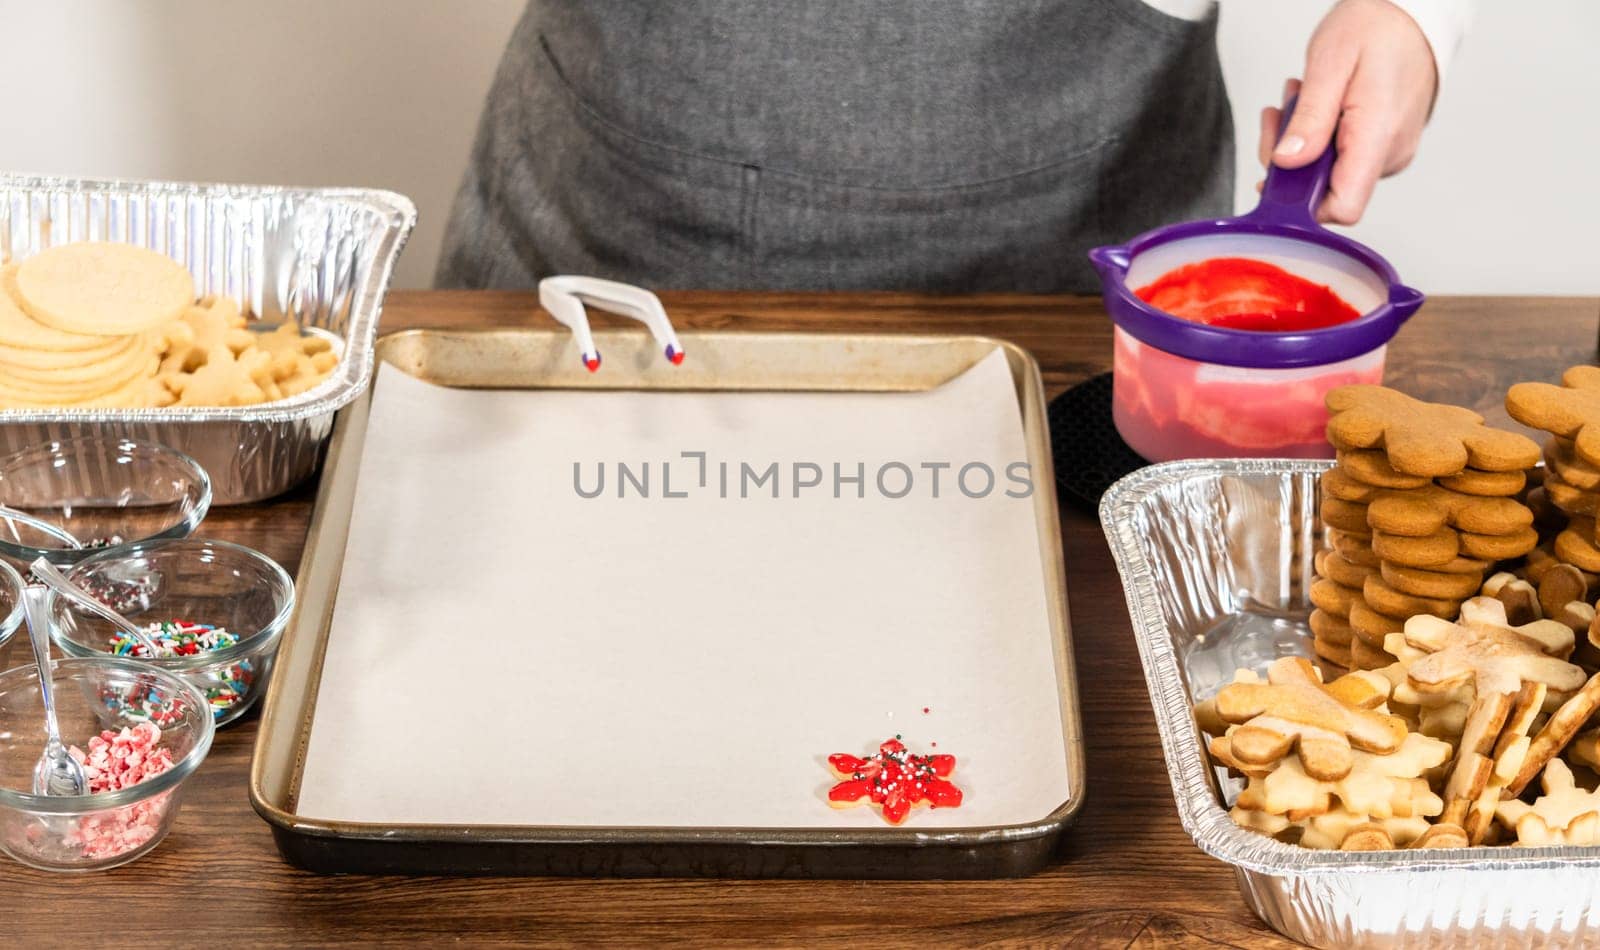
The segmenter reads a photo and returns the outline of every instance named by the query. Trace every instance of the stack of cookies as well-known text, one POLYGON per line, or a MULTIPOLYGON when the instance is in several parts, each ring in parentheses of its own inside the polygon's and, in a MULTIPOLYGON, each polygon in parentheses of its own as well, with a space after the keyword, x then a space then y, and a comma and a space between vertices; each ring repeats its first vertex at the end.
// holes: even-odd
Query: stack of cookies
POLYGON ((1335 390, 1328 395, 1328 439, 1338 451, 1339 464, 1322 478, 1322 517, 1331 547, 1317 556, 1318 581, 1311 588, 1313 634, 1317 654, 1333 666, 1363 670, 1383 668, 1395 660, 1384 649, 1385 638, 1402 630, 1407 619, 1418 614, 1455 619, 1463 600, 1478 593, 1494 562, 1524 556, 1539 544, 1531 510, 1517 499, 1540 456, 1539 445, 1519 434, 1487 427, 1482 417, 1464 408, 1427 403, 1383 387, 1359 384, 1335 390))
POLYGON ((97 243, 69 245, 0 267, 0 406, 17 407, 130 404, 147 398, 158 363, 159 326, 173 319, 194 298, 194 286, 187 269, 161 254, 137 247, 97 243), (109 297, 118 292, 127 298, 125 307, 109 297))
POLYGON ((1422 402, 1378 386, 1351 386, 1330 393, 1328 435, 1339 461, 1321 480, 1320 509, 1329 544, 1316 555, 1317 578, 1310 591, 1315 651, 1323 661, 1327 684, 1306 661, 1278 661, 1264 680, 1248 670, 1195 713, 1217 762, 1245 778, 1231 815, 1242 826, 1309 847, 1365 848, 1564 844, 1600 845, 1600 533, 1600 367, 1577 367, 1566 372, 1560 386, 1529 382, 1512 388, 1505 405, 1515 420, 1550 433, 1543 447, 1518 434, 1491 428, 1470 410, 1422 402))
POLYGON ((76 242, 52 247, 22 261, 0 265, 0 409, 39 410, 78 408, 160 408, 168 406, 243 406, 288 398, 310 390, 328 377, 339 360, 330 340, 304 332, 291 320, 268 332, 251 327, 237 305, 226 296, 196 301, 194 281, 183 265, 153 250, 108 242, 76 242))
POLYGON ((1600 367, 1578 366, 1564 372, 1561 386, 1537 382, 1521 383, 1511 387, 1506 399, 1506 410, 1519 422, 1552 434, 1543 451, 1546 469, 1542 490, 1544 501, 1568 518, 1566 526, 1555 538, 1553 549, 1557 559, 1591 574, 1600 573, 1600 540, 1596 534, 1596 516, 1600 514, 1600 367))

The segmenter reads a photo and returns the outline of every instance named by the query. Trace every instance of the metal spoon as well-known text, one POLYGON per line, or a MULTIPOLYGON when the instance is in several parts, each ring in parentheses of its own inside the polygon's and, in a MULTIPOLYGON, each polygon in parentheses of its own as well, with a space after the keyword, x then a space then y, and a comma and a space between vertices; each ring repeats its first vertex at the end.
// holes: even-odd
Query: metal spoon
POLYGON ((72 549, 81 550, 85 545, 71 533, 57 525, 29 513, 0 504, 0 518, 9 522, 20 522, 28 525, 67 544, 72 549))
POLYGON ((54 565, 41 556, 30 565, 31 572, 49 588, 105 620, 146 648, 150 657, 159 656, 159 649, 143 628, 130 621, 69 579, 54 565))
POLYGON ((33 773, 33 791, 34 795, 63 796, 84 795, 87 790, 87 780, 82 764, 72 757, 61 740, 54 701, 49 646, 49 616, 45 604, 46 592, 38 589, 24 590, 25 615, 37 666, 41 697, 46 719, 47 742, 33 773))

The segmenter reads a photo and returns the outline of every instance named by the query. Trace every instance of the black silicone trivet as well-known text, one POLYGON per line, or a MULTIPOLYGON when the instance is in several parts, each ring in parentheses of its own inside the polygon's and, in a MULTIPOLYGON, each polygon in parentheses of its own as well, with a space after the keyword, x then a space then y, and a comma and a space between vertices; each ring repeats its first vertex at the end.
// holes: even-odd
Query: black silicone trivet
POLYGON ((1056 397, 1049 405, 1048 414, 1056 483, 1059 497, 1072 501, 1092 511, 1097 509, 1102 495, 1114 482, 1148 463, 1127 446, 1115 429, 1112 417, 1112 374, 1106 373, 1091 378, 1056 397))

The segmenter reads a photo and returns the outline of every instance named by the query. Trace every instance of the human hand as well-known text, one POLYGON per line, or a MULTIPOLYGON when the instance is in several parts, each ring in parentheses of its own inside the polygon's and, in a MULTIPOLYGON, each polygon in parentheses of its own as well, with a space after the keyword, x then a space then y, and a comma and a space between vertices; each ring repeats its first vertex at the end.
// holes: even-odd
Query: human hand
POLYGON ((1322 20, 1308 44, 1304 81, 1290 80, 1285 87, 1285 100, 1298 92, 1299 99, 1288 128, 1280 140, 1281 108, 1262 109, 1259 154, 1263 166, 1273 163, 1282 168, 1297 168, 1311 163, 1325 150, 1337 124, 1336 158, 1327 195, 1317 211, 1320 221, 1351 225, 1360 220, 1378 179, 1400 171, 1412 161, 1436 94, 1438 79, 1433 51, 1415 20, 1388 0, 1341 0, 1322 20))

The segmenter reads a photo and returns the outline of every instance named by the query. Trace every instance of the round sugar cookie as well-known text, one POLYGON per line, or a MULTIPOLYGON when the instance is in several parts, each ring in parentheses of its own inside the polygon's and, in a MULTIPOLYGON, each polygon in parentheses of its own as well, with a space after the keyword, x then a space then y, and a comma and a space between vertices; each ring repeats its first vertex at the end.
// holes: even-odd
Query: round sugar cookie
POLYGON ((18 302, 26 313, 39 322, 65 332, 101 335, 125 335, 149 331, 179 315, 195 298, 194 281, 185 267, 161 253, 132 245, 106 242, 78 242, 52 247, 20 262, 15 275, 18 302))
POLYGON ((102 336, 67 333, 39 323, 26 313, 19 304, 15 282, 17 264, 11 263, 0 268, 0 345, 28 351, 61 351, 70 352, 95 350, 106 346, 107 338, 102 336))
POLYGON ((138 337, 106 337, 104 345, 92 349, 66 350, 24 349, 0 343, 0 377, 12 369, 53 370, 99 363, 124 354, 132 349, 136 344, 138 337))
POLYGON ((146 354, 125 371, 93 381, 74 384, 50 385, 8 377, 0 380, 0 399, 17 400, 38 404, 68 406, 94 398, 119 389, 132 380, 155 378, 159 359, 152 354, 146 354))
POLYGON ((69 387, 99 382, 109 379, 119 379, 133 367, 145 361, 154 351, 142 337, 133 337, 120 351, 100 360, 77 365, 43 368, 0 365, 0 378, 21 385, 36 385, 56 387, 69 387))
POLYGON ((52 395, 85 392, 103 392, 120 385, 128 377, 142 369, 152 354, 137 347, 128 354, 116 357, 114 361, 100 364, 97 371, 80 378, 70 378, 63 374, 58 378, 47 372, 31 371, 27 376, 14 371, 0 375, 0 390, 47 393, 52 395))
POLYGON ((25 403, 34 406, 46 407, 69 408, 90 402, 140 380, 155 379, 153 375, 146 374, 141 367, 139 372, 132 373, 121 379, 110 380, 104 383, 66 390, 52 390, 11 387, 0 387, 0 401, 25 403))
POLYGON ((116 408, 144 408, 171 404, 171 397, 153 376, 136 376, 115 389, 77 402, 63 404, 58 401, 35 401, 0 392, 0 409, 36 410, 116 408))

